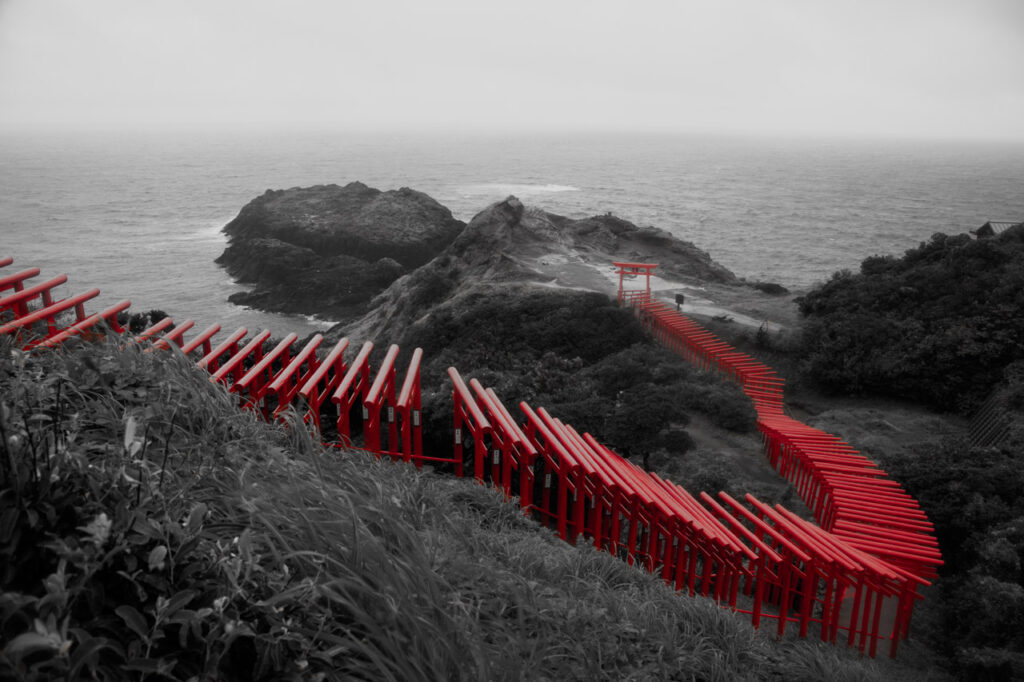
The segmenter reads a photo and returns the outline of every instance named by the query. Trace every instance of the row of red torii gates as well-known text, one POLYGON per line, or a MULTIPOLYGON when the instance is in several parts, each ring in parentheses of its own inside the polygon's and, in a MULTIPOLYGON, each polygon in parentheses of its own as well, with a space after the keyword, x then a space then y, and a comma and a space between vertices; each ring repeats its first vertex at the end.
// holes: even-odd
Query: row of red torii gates
MULTIPOLYGON (((131 304, 127 300, 89 315, 83 306, 100 293, 97 288, 61 299, 54 293, 68 278, 64 275, 36 283, 37 267, 0 277, 0 336, 10 336, 26 350, 56 348, 76 338, 84 341, 115 332, 130 342, 183 355, 238 398, 240 406, 274 422, 296 414, 330 446, 360 448, 421 467, 425 464, 496 487, 569 543, 584 541, 660 576, 677 590, 710 597, 732 610, 749 615, 755 627, 773 619, 780 637, 791 624, 805 637, 813 626, 823 641, 844 641, 873 656, 880 642, 888 640, 891 656, 908 633, 914 604, 941 562, 930 524, 911 499, 876 466, 837 439, 787 418, 782 409, 783 381, 764 365, 731 349, 673 308, 652 298, 650 283, 655 264, 618 263, 620 303, 631 306, 654 336, 695 364, 735 379, 754 401, 769 461, 795 485, 821 525, 815 525, 779 505, 769 505, 748 494, 740 501, 724 493, 691 495, 687 490, 619 456, 588 433, 582 434, 547 411, 520 401, 517 419, 493 390, 449 367, 453 412, 450 452, 424 454, 420 394, 421 349, 413 349, 399 382, 399 346, 391 345, 373 369, 373 342, 364 342, 356 352, 346 337, 325 349, 319 333, 300 344, 294 333, 273 344, 269 329, 251 335, 243 326, 216 343, 219 324, 190 335, 194 322, 165 319, 130 337, 119 320, 131 304), (624 289, 625 277, 645 278, 645 290, 624 289)), ((0 269, 13 261, 0 257, 0 269)))

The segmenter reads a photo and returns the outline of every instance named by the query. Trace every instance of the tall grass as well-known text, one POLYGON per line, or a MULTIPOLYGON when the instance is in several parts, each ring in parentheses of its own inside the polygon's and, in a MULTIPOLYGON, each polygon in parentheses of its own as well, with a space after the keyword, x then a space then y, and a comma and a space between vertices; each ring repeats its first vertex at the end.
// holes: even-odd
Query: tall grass
POLYGON ((291 428, 263 424, 176 352, 150 353, 112 341, 25 356, 0 339, 0 556, 2 567, 0 678, 9 679, 331 679, 414 680, 622 679, 890 679, 892 669, 823 644, 775 641, 711 601, 678 596, 657 579, 593 548, 566 545, 493 490, 352 451, 323 450, 294 420, 291 428))

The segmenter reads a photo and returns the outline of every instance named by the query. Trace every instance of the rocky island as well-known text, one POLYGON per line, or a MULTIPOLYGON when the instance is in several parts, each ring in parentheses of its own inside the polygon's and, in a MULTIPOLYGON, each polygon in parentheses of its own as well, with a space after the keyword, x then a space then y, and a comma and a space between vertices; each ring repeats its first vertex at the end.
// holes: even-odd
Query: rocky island
POLYGON ((334 184, 267 192, 248 203, 224 229, 230 243, 217 261, 238 281, 252 285, 252 290, 232 296, 232 302, 275 312, 318 314, 326 317, 345 318, 363 312, 367 301, 402 275, 430 260, 450 243, 465 227, 450 211, 425 194, 406 188, 384 192, 355 181, 342 187, 334 184))
MULTIPOLYGON (((481 211, 468 225, 454 218, 449 210, 425 194, 408 188, 383 192, 354 181, 345 186, 327 185, 269 191, 248 203, 224 229, 230 243, 217 261, 239 282, 253 286, 250 291, 233 295, 230 301, 272 312, 312 314, 349 323, 367 313, 376 320, 387 314, 380 306, 389 302, 421 304, 453 290, 456 285, 517 282, 609 292, 614 290, 608 276, 611 260, 658 260, 661 275, 678 283, 739 285, 738 278, 694 245, 655 227, 642 227, 610 214, 575 220, 524 205, 512 196, 481 211), (390 288, 390 292, 369 306, 371 299, 390 288)), ((361 326, 374 328, 373 319, 361 326)))

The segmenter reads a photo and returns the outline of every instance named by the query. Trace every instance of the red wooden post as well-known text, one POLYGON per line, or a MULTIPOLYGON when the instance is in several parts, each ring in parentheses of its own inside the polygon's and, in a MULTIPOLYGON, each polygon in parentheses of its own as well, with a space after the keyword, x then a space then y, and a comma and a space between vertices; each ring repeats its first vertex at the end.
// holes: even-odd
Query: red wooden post
MULTIPOLYGON (((545 452, 555 464, 558 477, 557 507, 554 513, 559 534, 564 539, 570 542, 575 542, 576 524, 569 525, 568 495, 571 487, 576 495, 582 495, 584 491, 576 489, 575 471, 579 468, 579 464, 526 402, 520 402, 520 408, 526 416, 528 423, 534 428, 527 432, 538 451, 545 452)), ((549 492, 545 491, 545 503, 549 492)))
POLYGON ((82 335, 93 328, 102 320, 106 322, 115 333, 124 333, 124 328, 117 323, 117 315, 131 306, 130 300, 124 300, 104 311, 92 315, 74 324, 55 335, 39 343, 39 347, 54 347, 74 336, 82 335))
POLYGON ((333 393, 347 372, 347 366, 344 360, 344 353, 349 344, 348 338, 342 338, 332 349, 305 383, 299 388, 299 395, 304 401, 307 408, 304 417, 304 422, 313 424, 319 437, 322 437, 321 418, 321 406, 333 393))
POLYGON ((386 404, 388 410, 389 432, 388 452, 398 453, 397 446, 397 434, 394 417, 395 401, 395 361, 400 348, 392 343, 388 350, 371 387, 363 401, 364 439, 365 448, 378 454, 382 454, 381 424, 381 411, 386 404))
POLYGON ((45 323, 47 330, 41 337, 30 341, 31 346, 62 331, 56 324, 56 319, 60 314, 70 310, 75 310, 75 322, 80 322, 86 319, 84 308, 84 303, 100 295, 100 289, 93 288, 85 292, 37 310, 31 311, 26 315, 18 317, 0 326, 0 335, 7 334, 16 334, 21 335, 25 329, 31 329, 32 325, 41 322, 45 323))
POLYGON ((211 352, 211 338, 219 332, 222 327, 218 324, 212 324, 206 329, 182 347, 183 353, 187 356, 196 350, 201 348, 203 358, 211 352))
POLYGON ((362 401, 366 396, 369 390, 369 376, 370 372, 369 357, 373 347, 373 343, 367 340, 363 345, 331 397, 332 402, 337 406, 337 414, 336 431, 339 441, 345 440, 347 445, 351 445, 351 410, 357 401, 362 401))
POLYGON ((531 508, 535 473, 533 468, 538 455, 537 450, 516 422, 492 388, 488 388, 485 392, 487 398, 488 416, 492 423, 498 421, 509 442, 509 457, 502 474, 511 484, 511 469, 513 465, 517 468, 519 479, 519 491, 521 508, 527 509, 531 508))
POLYGON ((15 274, 0 276, 0 292, 11 289, 16 293, 24 290, 24 282, 40 273, 40 268, 34 267, 15 274))
MULTIPOLYGON (((263 345, 272 333, 268 330, 264 330, 254 337, 241 349, 229 357, 211 376, 211 381, 221 383, 230 386, 241 378, 245 371, 245 365, 246 361, 257 362, 263 357, 263 345)), ((216 355, 219 350, 211 351, 211 355, 216 355)), ((206 361, 206 357, 200 363, 201 368, 206 361)), ((230 349, 229 345, 221 344, 226 349, 230 349)))
POLYGON ((153 344, 153 349, 169 349, 171 342, 180 347, 184 345, 183 337, 185 332, 192 328, 195 324, 193 319, 188 319, 183 322, 167 333, 160 339, 153 344))
POLYGON ((173 318, 165 316, 151 326, 144 330, 136 336, 137 342, 141 343, 144 341, 150 340, 155 337, 174 325, 173 318))
POLYGON ((297 340, 297 334, 291 333, 280 341, 275 348, 265 355, 238 380, 230 388, 230 392, 240 394, 242 406, 248 409, 255 409, 265 418, 269 417, 269 412, 265 399, 266 393, 269 386, 290 361, 292 344, 297 340), (279 363, 282 367, 275 372, 274 363, 279 363))
POLYGON ((268 404, 273 401, 273 410, 270 417, 278 420, 292 404, 299 391, 312 376, 320 366, 316 351, 323 339, 322 335, 316 333, 306 344, 275 377, 268 386, 265 393, 265 400, 268 404))
POLYGON ((487 460, 490 467, 490 479, 492 486, 501 488, 507 498, 511 497, 512 493, 511 468, 513 461, 516 457, 514 449, 514 434, 513 427, 506 422, 505 416, 494 404, 492 396, 477 379, 473 378, 469 381, 469 386, 474 393, 479 406, 491 425, 491 442, 492 448, 487 460))
POLYGON ((423 464, 421 410, 420 369, 423 353, 422 348, 415 348, 406 373, 397 403, 397 410, 401 418, 401 440, 403 459, 407 461, 415 460, 416 466, 421 469, 423 464))
MULTIPOLYGON (((212 373, 218 372, 220 359, 224 357, 230 358, 238 352, 239 341, 247 335, 247 328, 240 327, 216 347, 207 352, 197 363, 198 367, 212 373)), ((163 318, 168 321, 171 318, 163 318)), ((269 338, 269 330, 267 334, 269 338)))
POLYGON ((473 437, 474 453, 474 476, 478 482, 483 483, 484 460, 487 452, 487 445, 485 441, 491 432, 492 427, 473 397, 470 391, 456 369, 449 366, 448 372, 453 388, 453 416, 456 475, 461 477, 463 473, 463 428, 467 429, 473 437))

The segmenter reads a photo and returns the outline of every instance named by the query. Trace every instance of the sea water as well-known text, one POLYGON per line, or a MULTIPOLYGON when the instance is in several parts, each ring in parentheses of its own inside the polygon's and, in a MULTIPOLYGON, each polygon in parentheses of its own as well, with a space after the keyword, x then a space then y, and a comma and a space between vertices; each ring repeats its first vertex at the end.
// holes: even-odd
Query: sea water
POLYGON ((512 135, 506 136, 303 134, 174 134, 0 135, 0 255, 14 256, 16 267, 40 266, 44 275, 69 274, 69 291, 99 287, 104 294, 90 309, 129 298, 135 311, 162 309, 177 319, 194 318, 199 329, 217 321, 230 330, 242 325, 303 334, 329 326, 331 321, 265 313, 229 304, 228 295, 244 289, 213 261, 226 246, 221 230, 247 202, 269 189, 360 181, 383 190, 408 187, 428 193, 465 222, 489 204, 514 194, 527 205, 575 218, 610 213, 640 225, 659 227, 697 245, 739 276, 804 289, 875 254, 900 254, 937 232, 962 233, 991 220, 1024 220, 1024 144, 878 140, 874 141, 674 135, 512 135))

